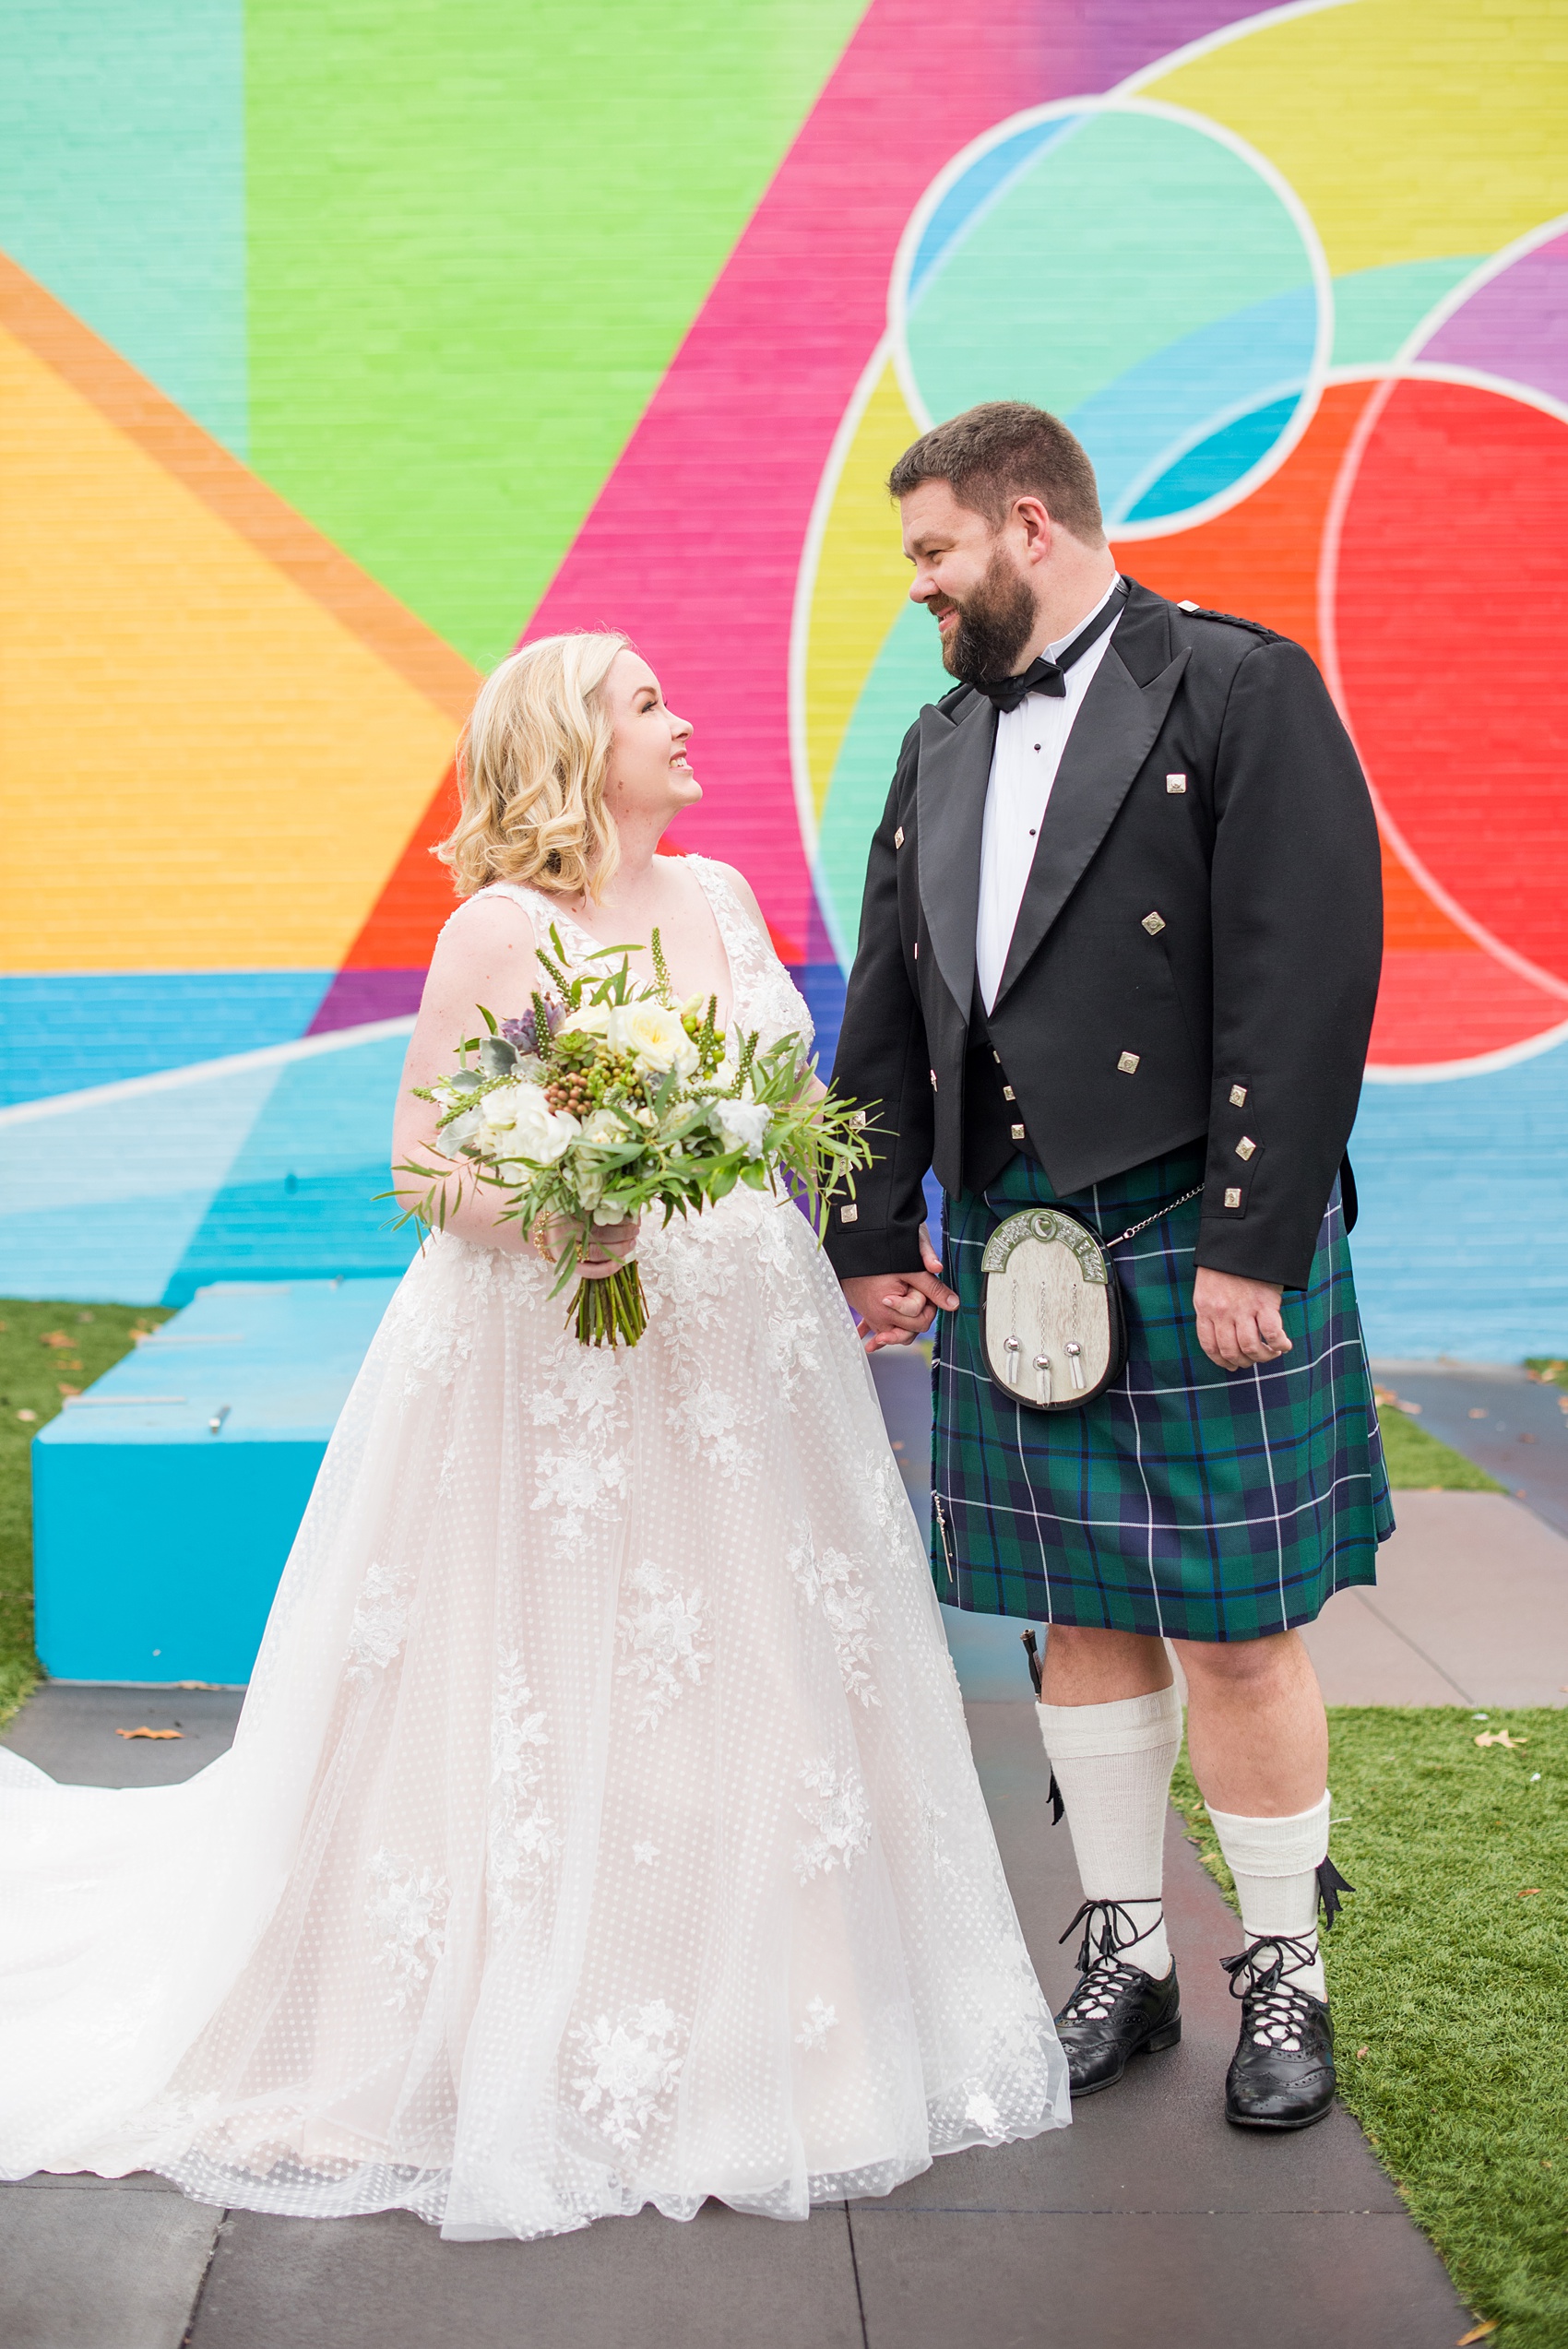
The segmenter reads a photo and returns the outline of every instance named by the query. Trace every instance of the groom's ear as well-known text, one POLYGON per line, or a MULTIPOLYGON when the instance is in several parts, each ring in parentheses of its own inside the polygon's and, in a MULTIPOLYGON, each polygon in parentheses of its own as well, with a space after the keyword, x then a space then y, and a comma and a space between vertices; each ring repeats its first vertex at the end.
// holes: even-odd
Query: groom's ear
POLYGON ((1039 564, 1049 559, 1056 526, 1052 521, 1044 504, 1039 497, 1029 494, 1015 498, 1009 510, 1008 524, 1016 534, 1021 534, 1023 560, 1029 564, 1039 564))

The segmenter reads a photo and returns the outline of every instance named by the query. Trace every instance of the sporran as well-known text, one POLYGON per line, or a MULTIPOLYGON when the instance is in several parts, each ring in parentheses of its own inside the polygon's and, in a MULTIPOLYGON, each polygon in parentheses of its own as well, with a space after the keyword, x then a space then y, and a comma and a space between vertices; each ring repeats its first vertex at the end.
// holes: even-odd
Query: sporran
POLYGON ((1109 1251, 1202 1193, 1200 1185, 1106 1242, 1075 1216, 1053 1205, 1030 1208, 1005 1218, 992 1235, 982 1254, 982 1346, 992 1381, 1008 1399, 1038 1412, 1077 1410, 1094 1400, 1120 1375, 1126 1360, 1126 1333, 1122 1297, 1109 1251))

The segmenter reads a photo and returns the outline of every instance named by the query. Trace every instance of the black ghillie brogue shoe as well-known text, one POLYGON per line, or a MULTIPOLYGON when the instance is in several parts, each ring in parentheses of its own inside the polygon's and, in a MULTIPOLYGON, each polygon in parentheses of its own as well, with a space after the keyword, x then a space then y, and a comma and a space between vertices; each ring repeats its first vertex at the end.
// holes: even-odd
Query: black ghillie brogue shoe
POLYGON ((1291 2131, 1309 2127, 1324 2118, 1333 2104, 1336 2088, 1332 2023, 1327 2004, 1290 1981, 1285 1970, 1313 1963, 1317 1949, 1312 1940, 1280 1936, 1254 1940, 1241 1955, 1221 1962, 1230 1979, 1231 1995, 1242 2000, 1242 2019, 1238 2046, 1227 2074, 1226 2118, 1239 2127, 1291 2131))
POLYGON ((1060 1938, 1064 1942, 1082 1922, 1085 1935, 1076 1961, 1081 1980, 1054 2020, 1067 2061, 1071 2094, 1076 2099, 1116 2084, 1134 2054, 1160 2052, 1177 2045, 1181 2036, 1180 1993, 1175 1966, 1158 1981, 1117 1954, 1142 1939, 1125 1905, 1111 1901, 1086 1902, 1060 1938))

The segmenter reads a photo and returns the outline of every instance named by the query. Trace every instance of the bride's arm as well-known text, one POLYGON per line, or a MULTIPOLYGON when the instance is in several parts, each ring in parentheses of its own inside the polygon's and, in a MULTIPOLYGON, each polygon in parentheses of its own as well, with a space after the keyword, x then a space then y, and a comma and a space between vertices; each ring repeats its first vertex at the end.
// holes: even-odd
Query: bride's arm
MULTIPOLYGON (((411 1090, 454 1072, 458 1040, 483 1028, 478 1006, 486 1005, 498 1019, 523 1016, 540 980, 529 919, 515 900, 491 897, 469 900, 444 929, 436 943, 405 1063, 391 1139, 394 1167, 425 1163, 440 1169, 445 1161, 426 1156, 436 1147, 438 1111, 434 1104, 415 1097, 411 1090)), ((455 1205, 459 1180, 448 1177, 445 1228, 468 1240, 517 1253, 530 1244, 518 1223, 494 1221, 505 1194, 464 1177, 460 1204, 455 1205)), ((413 1177, 394 1173, 394 1182, 406 1193, 418 1187, 413 1177)))

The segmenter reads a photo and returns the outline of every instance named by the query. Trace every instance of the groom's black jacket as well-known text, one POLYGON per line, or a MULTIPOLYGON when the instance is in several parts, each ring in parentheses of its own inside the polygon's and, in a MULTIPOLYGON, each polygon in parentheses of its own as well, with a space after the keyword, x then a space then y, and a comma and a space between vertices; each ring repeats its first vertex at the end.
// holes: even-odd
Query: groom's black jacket
POLYGON ((1207 1135, 1198 1263, 1288 1287, 1305 1286, 1322 1218, 1355 1116, 1381 967, 1381 877, 1377 829, 1360 765, 1314 663, 1301 647, 1253 623, 1175 605, 1135 584, 1074 723, 1051 795, 995 1005, 986 1020, 974 980, 981 831, 996 723, 992 704, 967 687, 925 708, 906 738, 869 860, 861 931, 834 1068, 834 1086, 873 1111, 875 1163, 857 1179, 854 1206, 835 1203, 826 1247, 840 1277, 918 1268, 922 1177, 930 1166, 948 1192, 992 1181, 1019 1146, 1033 1152, 1063 1196, 1207 1135))

